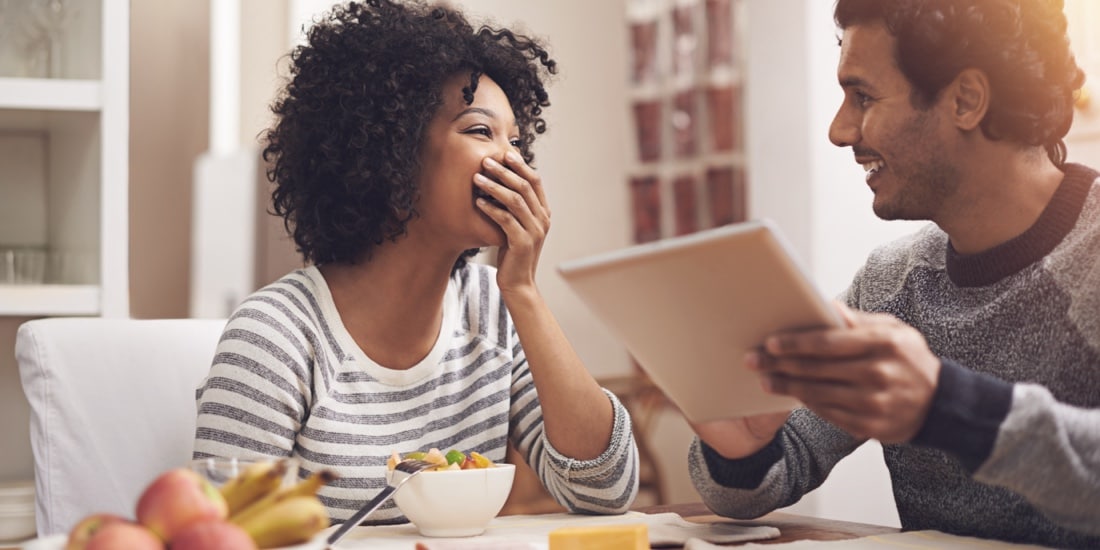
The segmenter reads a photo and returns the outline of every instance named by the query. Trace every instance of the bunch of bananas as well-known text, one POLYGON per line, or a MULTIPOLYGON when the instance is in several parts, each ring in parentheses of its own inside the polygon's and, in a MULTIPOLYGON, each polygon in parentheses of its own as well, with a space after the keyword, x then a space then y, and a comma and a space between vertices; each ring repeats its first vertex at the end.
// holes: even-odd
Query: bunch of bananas
POLYGON ((228 506, 228 519, 249 534, 259 548, 263 549, 291 545, 306 541, 329 526, 328 512, 317 497, 318 489, 336 479, 336 474, 328 470, 320 470, 290 486, 283 486, 282 482, 288 467, 286 460, 258 462, 250 465, 237 476, 221 486, 220 491, 228 506))

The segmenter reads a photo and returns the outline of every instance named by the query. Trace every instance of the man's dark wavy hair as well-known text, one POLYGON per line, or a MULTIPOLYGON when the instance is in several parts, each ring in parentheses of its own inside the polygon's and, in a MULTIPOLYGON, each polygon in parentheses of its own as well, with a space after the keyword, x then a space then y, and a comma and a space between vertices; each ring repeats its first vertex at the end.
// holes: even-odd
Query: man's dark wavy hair
POLYGON ((1051 160, 1059 167, 1065 163, 1066 149, 1063 140, 1073 121, 1074 93, 1082 87, 1085 77, 1070 49, 1062 0, 837 0, 833 18, 840 29, 881 20, 897 39, 895 58, 900 69, 914 88, 913 105, 926 109, 963 69, 974 68, 983 71, 991 83, 992 95, 989 111, 980 125, 984 135, 993 140, 1006 140, 1030 146, 1043 146, 1051 160))
MULTIPOLYGON (((428 5, 422 1, 365 0, 335 6, 309 29, 306 42, 290 52, 290 80, 272 106, 277 121, 264 135, 268 179, 273 182, 273 212, 281 217, 304 260, 315 264, 352 263, 369 258, 375 246, 403 235, 416 210, 419 155, 429 121, 441 106, 443 82, 455 74, 469 74, 469 84, 462 91, 466 104, 472 103, 480 75, 489 76, 503 89, 515 112, 521 142, 520 151, 526 161, 532 162, 531 143, 547 128, 541 112, 550 104, 543 80, 556 72, 556 63, 535 39, 485 25, 475 30, 460 11, 449 7, 428 5)), ((477 250, 470 250, 458 259, 457 267, 477 250)))

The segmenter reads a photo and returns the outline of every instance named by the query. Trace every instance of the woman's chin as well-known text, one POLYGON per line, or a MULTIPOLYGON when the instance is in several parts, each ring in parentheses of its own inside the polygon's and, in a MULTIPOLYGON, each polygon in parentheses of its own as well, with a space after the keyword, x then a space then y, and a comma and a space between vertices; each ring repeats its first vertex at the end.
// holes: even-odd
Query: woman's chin
POLYGON ((503 231, 498 228, 496 230, 486 235, 483 243, 478 246, 478 248, 495 247, 500 247, 506 245, 507 239, 503 231))
POLYGON ((504 246, 507 242, 507 238, 503 230, 494 222, 482 213, 482 223, 477 232, 480 242, 473 247, 480 248, 495 246, 504 246))

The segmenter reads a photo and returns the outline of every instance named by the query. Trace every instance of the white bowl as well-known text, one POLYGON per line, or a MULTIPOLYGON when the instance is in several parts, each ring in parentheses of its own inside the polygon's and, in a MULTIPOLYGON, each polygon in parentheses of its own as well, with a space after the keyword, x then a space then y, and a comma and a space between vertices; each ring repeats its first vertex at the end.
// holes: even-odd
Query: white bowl
MULTIPOLYGON (((456 537, 475 536, 483 533, 488 524, 501 510, 510 492, 514 477, 515 467, 511 464, 497 464, 489 468, 479 469, 432 471, 423 472, 408 481, 394 495, 395 502, 402 512, 417 528, 421 535, 432 537, 456 537)), ((403 476, 408 474, 396 470, 388 472, 388 476, 403 476)))

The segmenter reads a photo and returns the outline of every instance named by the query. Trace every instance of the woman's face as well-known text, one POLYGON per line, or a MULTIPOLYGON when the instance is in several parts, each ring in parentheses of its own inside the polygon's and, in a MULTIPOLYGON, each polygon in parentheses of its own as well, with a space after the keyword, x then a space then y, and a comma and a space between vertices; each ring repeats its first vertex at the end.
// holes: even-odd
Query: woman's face
POLYGON ((487 156, 501 163, 506 152, 519 150, 519 131, 511 105, 503 90, 488 76, 481 76, 472 104, 466 105, 461 89, 469 83, 468 72, 450 77, 443 86, 443 103, 430 122, 420 154, 419 197, 416 207, 421 216, 409 225, 410 233, 424 231, 431 242, 442 243, 458 252, 472 248, 505 244, 504 234, 500 227, 481 212, 475 205, 476 187, 473 181, 474 175, 482 171, 483 161, 487 156))

